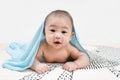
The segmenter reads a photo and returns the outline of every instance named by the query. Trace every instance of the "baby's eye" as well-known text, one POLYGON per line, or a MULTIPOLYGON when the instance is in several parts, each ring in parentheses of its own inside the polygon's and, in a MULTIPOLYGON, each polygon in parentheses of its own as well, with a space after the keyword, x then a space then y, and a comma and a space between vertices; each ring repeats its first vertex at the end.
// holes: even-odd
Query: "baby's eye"
POLYGON ((68 33, 66 31, 62 31, 63 34, 68 33))
POLYGON ((52 32, 55 32, 55 30, 53 29, 49 30, 52 32))

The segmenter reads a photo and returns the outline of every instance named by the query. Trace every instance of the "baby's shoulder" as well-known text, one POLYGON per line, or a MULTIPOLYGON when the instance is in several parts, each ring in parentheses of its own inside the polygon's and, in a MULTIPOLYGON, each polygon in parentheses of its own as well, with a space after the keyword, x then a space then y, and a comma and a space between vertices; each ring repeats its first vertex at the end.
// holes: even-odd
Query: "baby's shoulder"
POLYGON ((71 51, 78 50, 78 48, 71 43, 70 43, 67 48, 70 52, 71 51))
POLYGON ((43 48, 44 48, 46 44, 45 40, 42 40, 40 43, 40 47, 43 48))
POLYGON ((67 49, 70 50, 74 48, 74 44, 73 46, 70 42, 70 44, 68 44, 67 49))
POLYGON ((44 45, 45 44, 45 40, 42 40, 41 43, 41 45, 44 45))
POLYGON ((75 46, 71 43, 69 43, 68 47, 71 48, 75 48, 75 46))

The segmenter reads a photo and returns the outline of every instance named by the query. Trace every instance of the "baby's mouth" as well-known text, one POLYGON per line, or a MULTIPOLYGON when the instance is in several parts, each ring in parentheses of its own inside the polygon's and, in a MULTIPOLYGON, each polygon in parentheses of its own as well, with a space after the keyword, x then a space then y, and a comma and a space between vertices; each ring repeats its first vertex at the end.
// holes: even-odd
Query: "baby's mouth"
POLYGON ((55 41, 54 44, 61 44, 61 42, 59 41, 55 41))

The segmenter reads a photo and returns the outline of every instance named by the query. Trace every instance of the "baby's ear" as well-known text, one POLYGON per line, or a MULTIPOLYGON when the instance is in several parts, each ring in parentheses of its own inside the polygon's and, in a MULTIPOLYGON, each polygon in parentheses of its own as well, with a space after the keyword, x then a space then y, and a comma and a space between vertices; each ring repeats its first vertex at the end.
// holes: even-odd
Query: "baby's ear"
POLYGON ((74 32, 72 32, 71 35, 71 40, 74 35, 74 32))

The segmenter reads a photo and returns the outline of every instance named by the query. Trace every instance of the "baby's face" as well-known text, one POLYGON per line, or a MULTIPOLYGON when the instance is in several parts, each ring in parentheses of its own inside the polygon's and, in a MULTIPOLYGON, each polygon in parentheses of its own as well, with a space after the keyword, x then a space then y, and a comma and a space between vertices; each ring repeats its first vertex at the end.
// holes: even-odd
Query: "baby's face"
POLYGON ((56 17, 52 16, 48 18, 46 22, 45 29, 45 34, 47 43, 54 48, 59 49, 66 46, 70 41, 74 33, 72 31, 72 25, 70 19, 67 17, 56 17))

